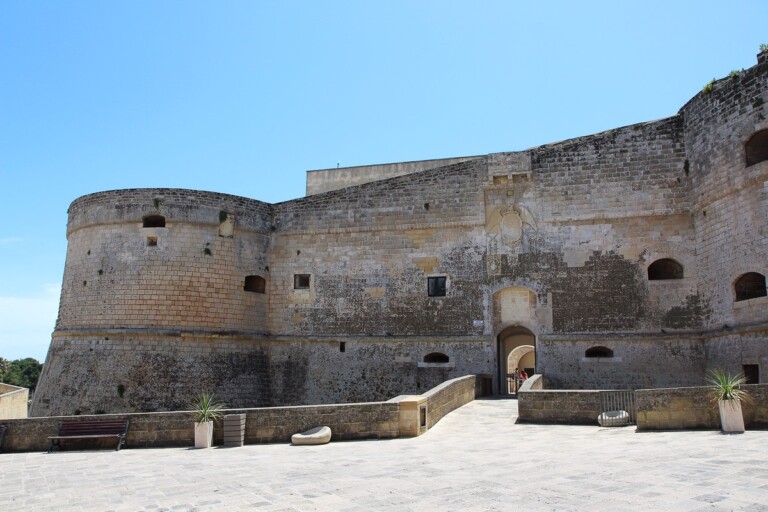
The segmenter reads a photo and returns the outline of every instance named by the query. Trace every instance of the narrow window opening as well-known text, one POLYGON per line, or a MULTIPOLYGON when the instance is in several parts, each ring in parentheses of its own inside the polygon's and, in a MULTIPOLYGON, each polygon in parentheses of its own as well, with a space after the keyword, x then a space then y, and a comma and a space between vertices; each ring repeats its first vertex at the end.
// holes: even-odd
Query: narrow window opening
POLYGON ((744 364, 743 367, 743 372, 746 379, 746 384, 759 384, 760 381, 759 376, 759 365, 755 364, 744 364))
POLYGON ((449 356, 443 353, 438 352, 434 352, 428 354, 424 356, 423 362, 428 363, 449 363, 449 356))
POLYGON ((590 358, 611 358, 615 356, 612 350, 606 347, 602 346, 598 346, 596 347, 592 347, 586 350, 585 357, 590 358))
POLYGON ((753 272, 745 274, 738 278, 734 285, 735 287, 736 301, 741 301, 766 296, 766 283, 765 276, 759 273, 753 272))
POLYGON ((746 161, 746 165, 750 166, 766 160, 768 160, 768 128, 755 133, 747 142, 745 146, 746 161))
POLYGON ((164 216, 158 215, 151 215, 143 218, 143 228, 161 228, 165 227, 166 220, 164 216))
POLYGON ((310 289, 311 275, 309 274, 294 274, 294 289, 310 289))
POLYGON ((653 262, 648 268, 648 280, 663 280, 682 279, 684 275, 683 267, 676 260, 665 258, 653 262))
POLYGON ((427 427, 427 407, 423 405, 421 405, 419 411, 419 423, 420 429, 426 429, 427 427))
POLYGON ((256 275, 245 276, 244 289, 245 291, 264 294, 265 293, 266 283, 265 279, 263 277, 256 275))
POLYGON ((152 247, 157 246, 157 241, 158 241, 157 237, 147 237, 147 246, 152 247))
POLYGON ((340 342, 339 347, 339 351, 343 353, 346 349, 346 343, 344 342, 340 342))
POLYGON ((441 297, 446 296, 446 276, 440 276, 438 277, 428 277, 428 297, 441 297))

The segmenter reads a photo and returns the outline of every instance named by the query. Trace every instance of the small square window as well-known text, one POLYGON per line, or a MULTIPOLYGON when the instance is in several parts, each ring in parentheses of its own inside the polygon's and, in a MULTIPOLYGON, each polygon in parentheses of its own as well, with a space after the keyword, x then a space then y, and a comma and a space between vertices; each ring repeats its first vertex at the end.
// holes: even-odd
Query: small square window
POLYGON ((148 246, 152 247, 157 246, 157 237, 147 237, 147 246, 148 246))
POLYGON ((310 289, 310 280, 311 274, 294 274, 294 289, 310 289))
POLYGON ((756 384, 760 383, 759 372, 759 365, 755 364, 744 364, 743 367, 743 372, 746 379, 746 384, 756 384))
POLYGON ((433 297, 441 297, 446 296, 446 276, 441 276, 439 277, 428 277, 428 296, 433 297))

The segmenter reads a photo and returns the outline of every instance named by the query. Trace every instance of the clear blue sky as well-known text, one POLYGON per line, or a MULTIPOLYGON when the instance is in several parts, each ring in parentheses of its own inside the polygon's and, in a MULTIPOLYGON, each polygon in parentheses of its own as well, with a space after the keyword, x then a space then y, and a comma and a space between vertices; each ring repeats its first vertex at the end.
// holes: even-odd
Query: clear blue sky
POLYGON ((367 1, 200 2, 188 1, 23 1, 0 3, 0 297, 0 357, 44 359, 56 317, 66 249, 66 212, 70 202, 83 194, 110 189, 141 187, 177 187, 216 191, 276 202, 303 196, 306 170, 313 169, 511 151, 675 114, 708 80, 754 64, 760 43, 768 43, 768 1, 533 1, 367 1))

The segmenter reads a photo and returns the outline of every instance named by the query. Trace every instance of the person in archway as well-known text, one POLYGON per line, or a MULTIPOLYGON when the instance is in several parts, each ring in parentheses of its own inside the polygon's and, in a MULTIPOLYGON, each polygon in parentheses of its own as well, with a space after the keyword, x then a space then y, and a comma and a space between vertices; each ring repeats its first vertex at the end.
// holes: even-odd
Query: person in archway
POLYGON ((515 392, 516 394, 520 390, 520 386, 524 385, 523 384, 523 373, 521 369, 515 368, 515 392))
POLYGON ((520 371, 521 381, 521 385, 526 379, 527 381, 528 376, 525 370, 524 369, 520 371))

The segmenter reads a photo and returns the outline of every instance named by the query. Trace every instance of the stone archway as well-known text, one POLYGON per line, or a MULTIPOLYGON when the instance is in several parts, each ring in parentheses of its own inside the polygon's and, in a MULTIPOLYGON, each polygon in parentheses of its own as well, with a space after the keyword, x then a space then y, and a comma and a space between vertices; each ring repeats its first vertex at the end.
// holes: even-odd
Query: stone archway
POLYGON ((500 387, 500 394, 511 394, 516 393, 517 387, 512 376, 515 368, 524 369, 529 377, 535 373, 535 335, 527 328, 520 326, 511 326, 504 329, 498 336, 500 373, 503 377, 504 384, 500 387))
MULTIPOLYGON (((512 349, 507 357, 507 370, 510 374, 516 369, 524 370, 529 377, 535 372, 535 346, 533 345, 524 345, 518 346, 512 349)), ((507 393, 516 393, 517 389, 517 383, 507 381, 507 393)))
POLYGON ((494 321, 493 330, 497 340, 497 358, 498 368, 497 379, 498 385, 497 390, 500 395, 510 394, 514 380, 510 376, 520 364, 528 365, 521 368, 528 368, 527 372, 532 375, 535 370, 535 333, 538 328, 538 321, 536 313, 537 303, 537 296, 530 288, 515 286, 499 289, 493 296, 493 317, 494 321), (510 359, 513 350, 515 355, 510 359))

